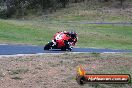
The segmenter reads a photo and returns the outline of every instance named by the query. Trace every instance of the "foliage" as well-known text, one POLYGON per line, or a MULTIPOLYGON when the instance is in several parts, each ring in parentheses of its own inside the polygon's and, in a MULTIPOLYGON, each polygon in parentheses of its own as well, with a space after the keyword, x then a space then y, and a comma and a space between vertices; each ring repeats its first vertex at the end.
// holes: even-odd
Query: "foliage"
POLYGON ((3 15, 7 17, 8 18, 12 16, 14 13, 17 17, 21 17, 26 15, 29 11, 30 10, 36 9, 35 13, 37 11, 42 11, 40 12, 46 11, 48 10, 49 12, 56 11, 57 9, 69 7, 66 5, 73 3, 78 3, 82 2, 85 3, 92 2, 94 3, 90 5, 95 5, 95 3, 100 2, 101 2, 100 5, 101 3, 110 2, 114 3, 120 1, 120 5, 123 6, 124 1, 127 1, 125 0, 0 0, 0 7, 2 2, 6 7, 6 9, 4 11, 7 13, 5 14, 1 14, 4 13, 0 11, 0 17, 3 18, 4 18, 3 15))

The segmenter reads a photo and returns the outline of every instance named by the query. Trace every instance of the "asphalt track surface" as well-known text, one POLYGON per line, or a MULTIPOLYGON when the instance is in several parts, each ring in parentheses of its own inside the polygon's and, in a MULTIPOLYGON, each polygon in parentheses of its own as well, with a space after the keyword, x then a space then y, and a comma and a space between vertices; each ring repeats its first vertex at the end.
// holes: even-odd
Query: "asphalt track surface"
POLYGON ((24 54, 30 54, 45 53, 57 53, 72 52, 76 52, 74 53, 79 52, 83 52, 81 53, 86 52, 91 52, 92 53, 93 52, 98 53, 102 53, 107 52, 109 53, 114 52, 118 52, 116 53, 121 52, 132 52, 132 50, 120 50, 106 49, 102 49, 88 48, 73 48, 73 50, 72 51, 68 51, 54 50, 45 50, 44 52, 43 47, 45 46, 39 46, 25 45, 0 45, 0 55, 9 55, 24 54))
MULTIPOLYGON (((109 25, 123 25, 124 27, 125 25, 127 26, 128 25, 128 26, 132 26, 132 22, 88 22, 88 21, 82 21, 80 22, 80 21, 68 21, 67 23, 79 23, 79 24, 98 24, 98 25, 106 25, 106 24, 109 24, 109 25)), ((66 22, 65 22, 66 23, 66 22)))

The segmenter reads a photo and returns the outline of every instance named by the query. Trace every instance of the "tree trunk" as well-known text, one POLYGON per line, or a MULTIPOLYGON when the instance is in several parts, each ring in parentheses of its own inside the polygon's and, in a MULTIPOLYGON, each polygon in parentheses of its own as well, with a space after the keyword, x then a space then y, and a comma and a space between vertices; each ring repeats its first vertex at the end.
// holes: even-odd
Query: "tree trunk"
POLYGON ((9 18, 11 14, 10 13, 10 4, 9 0, 6 0, 7 13, 7 18, 9 18))
POLYGON ((120 3, 122 7, 123 5, 123 0, 120 0, 120 3))
POLYGON ((103 1, 108 2, 110 0, 105 0, 103 1))

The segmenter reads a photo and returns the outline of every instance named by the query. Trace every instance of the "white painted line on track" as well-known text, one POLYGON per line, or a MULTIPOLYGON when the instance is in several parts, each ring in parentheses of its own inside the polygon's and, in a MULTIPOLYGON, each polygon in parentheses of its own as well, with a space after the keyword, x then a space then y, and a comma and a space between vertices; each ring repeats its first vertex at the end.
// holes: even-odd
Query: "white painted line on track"
MULTIPOLYGON (((49 55, 55 55, 68 53, 73 54, 71 53, 76 54, 77 54, 81 53, 79 54, 84 53, 93 53, 91 52, 64 52, 62 53, 43 53, 29 54, 22 54, 8 55, 0 55, 0 58, 5 57, 14 57, 27 56, 33 56, 44 55, 48 54, 49 55)), ((103 52, 101 53, 99 54, 114 54, 123 53, 121 52, 103 52)))
POLYGON ((57 54, 55 55, 60 54, 65 54, 63 53, 37 53, 35 54, 21 54, 9 55, 0 55, 0 58, 5 57, 13 57, 26 56, 34 56, 41 55, 52 54, 54 55, 57 54))
POLYGON ((0 44, 1 45, 9 45, 7 44, 0 44))

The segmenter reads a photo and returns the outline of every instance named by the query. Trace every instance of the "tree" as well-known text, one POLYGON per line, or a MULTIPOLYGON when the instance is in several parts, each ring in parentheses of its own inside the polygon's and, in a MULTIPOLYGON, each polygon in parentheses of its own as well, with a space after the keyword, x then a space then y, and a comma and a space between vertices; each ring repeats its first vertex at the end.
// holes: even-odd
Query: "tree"
POLYGON ((120 1, 120 5, 123 6, 123 2, 126 0, 118 0, 120 1))
POLYGON ((69 1, 70 0, 60 0, 60 4, 61 3, 63 8, 65 8, 69 1))
POLYGON ((83 2, 86 0, 74 0, 74 3, 83 2))
POLYGON ((10 1, 8 0, 6 0, 7 12, 7 18, 11 16, 10 9, 10 1))
POLYGON ((110 0, 104 0, 104 2, 108 2, 110 0))

